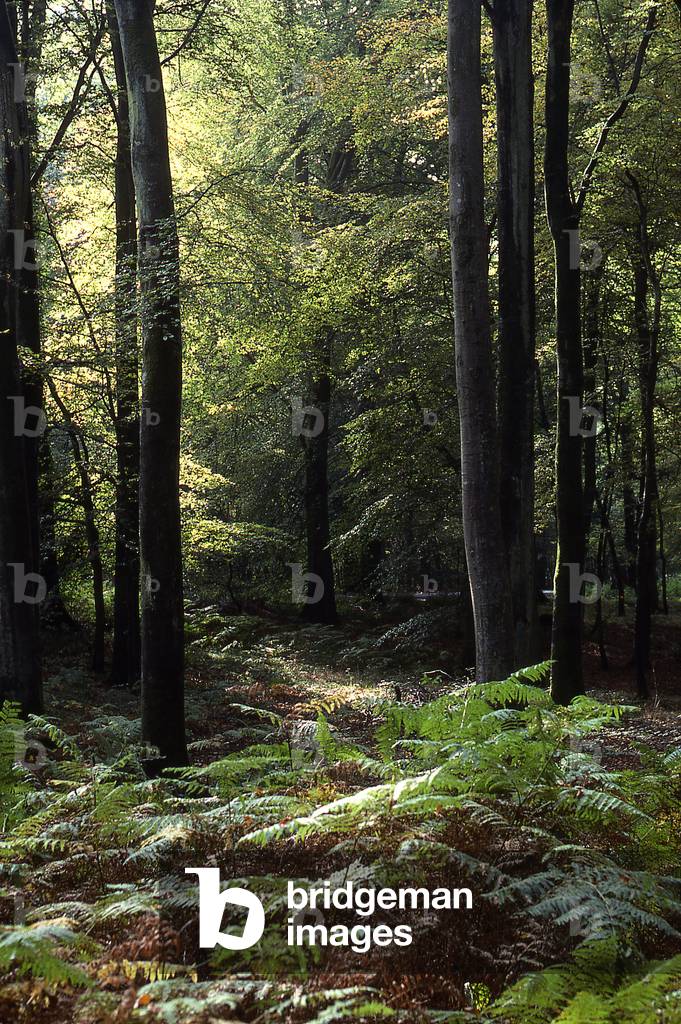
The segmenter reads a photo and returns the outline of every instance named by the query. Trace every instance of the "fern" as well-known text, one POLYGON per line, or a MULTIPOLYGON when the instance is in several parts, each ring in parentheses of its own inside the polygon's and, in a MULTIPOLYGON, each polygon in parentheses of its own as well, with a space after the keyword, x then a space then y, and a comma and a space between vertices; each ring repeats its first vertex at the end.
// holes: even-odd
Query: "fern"
POLYGON ((29 926, 0 927, 0 971, 14 968, 21 974, 30 974, 51 983, 68 983, 78 985, 87 985, 91 983, 86 972, 79 967, 68 962, 58 955, 58 951, 61 947, 82 945, 82 938, 70 928, 54 923, 40 923, 29 926))
POLYGON ((626 1024, 647 1024, 656 1019, 664 1020, 666 1024, 678 1024, 681 1019, 681 955, 666 961, 643 964, 623 961, 614 940, 603 940, 581 947, 571 962, 524 977, 497 1000, 493 1008, 493 1015, 515 1024, 626 1024))

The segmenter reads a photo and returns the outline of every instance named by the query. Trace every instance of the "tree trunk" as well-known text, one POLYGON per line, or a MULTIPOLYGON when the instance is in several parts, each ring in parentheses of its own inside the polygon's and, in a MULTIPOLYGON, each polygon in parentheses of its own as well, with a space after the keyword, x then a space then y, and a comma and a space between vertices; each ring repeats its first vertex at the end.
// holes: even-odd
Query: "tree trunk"
POLYGON ((658 500, 658 534, 660 566, 661 602, 661 610, 664 615, 669 615, 669 610, 667 588, 667 563, 664 534, 664 519, 662 507, 662 503, 658 500))
POLYGON ((658 495, 654 417, 654 404, 657 374, 657 350, 656 327, 650 323, 648 311, 648 274, 642 260, 636 262, 634 270, 635 314, 639 348, 639 378, 642 436, 643 487, 637 534, 635 634, 634 647, 634 658, 639 696, 646 699, 649 695, 647 678, 650 665, 652 619, 657 597, 656 570, 657 546, 657 513, 658 495))
POLYGON ((618 616, 623 617, 625 613, 625 603, 624 578, 616 547, 610 520, 610 512, 612 504, 612 491, 610 490, 602 497, 596 491, 596 502, 603 527, 606 531, 605 535, 615 582, 618 594, 618 616))
POLYGON ((656 532, 659 497, 656 463, 655 400, 659 360, 658 344, 661 319, 662 293, 660 276, 654 265, 648 226, 648 212, 637 178, 629 170, 626 175, 634 196, 638 215, 637 248, 634 258, 634 309, 639 351, 639 388, 641 408, 643 486, 637 536, 636 585, 636 605, 634 639, 634 659, 639 697, 645 699, 649 696, 648 675, 650 664, 652 616, 657 607, 656 556, 656 532), (653 295, 652 315, 649 307, 649 289, 653 295))
POLYGON ((584 692, 582 669, 582 607, 579 590, 584 559, 584 520, 582 474, 582 434, 575 427, 575 408, 582 409, 583 391, 580 304, 581 285, 579 259, 575 257, 575 233, 579 227, 579 213, 572 200, 568 156, 571 41, 574 0, 547 0, 548 59, 545 114, 546 128, 544 172, 547 216, 554 246, 555 262, 555 302, 557 369, 556 507, 557 538, 552 639, 551 691, 555 701, 563 703, 584 692))
MULTIPOLYGON (((584 391, 587 405, 593 405, 596 382, 596 370, 599 350, 601 345, 599 305, 600 301, 600 285, 602 278, 601 268, 591 275, 591 280, 585 288, 585 325, 586 333, 583 350, 584 370, 584 391)), ((584 473, 584 515, 585 551, 588 551, 589 541, 597 493, 597 441, 596 424, 590 424, 591 428, 587 433, 583 443, 584 473)))
MULTIPOLYGON (((636 500, 632 483, 635 475, 634 466, 632 430, 628 411, 623 407, 622 420, 620 428, 622 469, 624 481, 622 491, 622 495, 624 526, 625 570, 626 585, 634 589, 636 574, 636 500)), ((628 393, 628 386, 625 381, 624 393, 621 399, 623 406, 628 393)))
MULTIPOLYGON (((602 671, 607 671, 609 666, 605 643, 603 605, 602 592, 599 592, 596 607, 596 612, 594 626, 594 633, 598 639, 600 666, 602 671)), ((606 533, 608 526, 605 520, 601 517, 601 527, 598 541, 596 561, 598 578, 602 580, 605 576, 607 555, 606 548, 606 533)))
POLYGON ((105 656, 105 638, 106 620, 104 594, 104 579, 99 530, 97 524, 87 454, 82 437, 78 436, 73 427, 68 427, 74 459, 80 482, 79 494, 84 516, 86 541, 88 546, 88 560, 92 569, 94 611, 95 615, 93 647, 92 652, 92 670, 96 673, 104 672, 105 656))
MULTIPOLYGON (((304 503, 308 572, 318 577, 318 581, 307 581, 307 599, 303 609, 303 618, 309 622, 331 625, 337 622, 333 560, 330 545, 329 486, 328 468, 329 438, 329 419, 331 406, 332 382, 330 373, 334 336, 334 331, 330 327, 313 339, 308 390, 309 405, 322 415, 315 429, 301 433, 305 462, 304 503)), ((326 183, 330 191, 341 193, 351 175, 354 164, 352 145, 339 143, 330 155, 326 183)), ((294 178, 296 185, 305 188, 309 183, 308 153, 301 148, 295 159, 294 178)), ((306 123, 299 127, 298 135, 301 139, 309 128, 306 123)), ((328 213, 324 218, 324 224, 329 222, 328 213)))
POLYGON ((317 589, 314 602, 304 604, 303 615, 307 622, 327 624, 334 624, 337 620, 333 566, 329 547, 330 539, 328 467, 329 423, 331 383, 328 371, 331 355, 332 333, 329 329, 323 354, 327 370, 316 369, 310 384, 309 393, 310 404, 321 413, 321 431, 313 436, 303 436, 305 459, 305 515, 307 546, 307 570, 321 579, 321 588, 311 584, 311 590, 317 589))
POLYGON ((0 2, 0 116, 2 120, 0 139, 0 164, 3 176, 0 198, 0 327, 3 339, 0 349, 0 698, 19 701, 25 713, 42 711, 42 687, 39 636, 38 604, 44 596, 44 580, 35 574, 39 565, 36 524, 36 486, 37 462, 34 458, 35 440, 16 428, 18 403, 28 401, 21 375, 18 348, 25 340, 21 318, 21 272, 15 259, 17 238, 23 241, 27 215, 30 208, 29 133, 25 102, 17 102, 15 96, 15 66, 18 61, 14 35, 7 2, 0 2))
POLYGON ((480 48, 480 5, 469 0, 449 0, 448 43, 450 222, 455 330, 456 369, 461 445, 463 526, 476 636, 476 674, 479 681, 505 678, 514 666, 513 617, 509 571, 501 525, 499 456, 496 425, 495 386, 492 354, 488 284, 488 234, 484 219, 484 183, 480 48))
POLYGON ((139 231, 139 266, 142 306, 142 411, 140 457, 140 549, 142 592, 142 727, 144 739, 157 746, 168 764, 179 765, 187 762, 184 716, 184 660, 182 560, 179 491, 179 468, 182 384, 182 344, 179 285, 179 251, 170 166, 165 98, 151 3, 140 0, 115 0, 130 106, 132 161, 139 231))
POLYGON ((94 498, 87 446, 82 434, 74 425, 71 414, 62 399, 53 381, 48 376, 47 380, 50 393, 64 420, 64 428, 68 435, 79 481, 79 498, 83 511, 88 555, 93 577, 93 598, 95 621, 92 662, 92 670, 97 673, 103 672, 105 660, 105 642, 106 620, 104 592, 104 577, 99 530, 97 524, 94 498))
MULTIPOLYGON (((27 245, 21 265, 16 271, 18 276, 18 346, 26 348, 38 357, 41 351, 41 329, 40 286, 36 244, 37 233, 34 212, 32 191, 28 186, 22 227, 24 232, 22 240, 27 245)), ((21 25, 21 58, 23 62, 24 109, 29 137, 27 141, 27 154, 37 138, 38 130, 35 100, 42 49, 41 40, 46 14, 45 0, 39 0, 29 14, 24 10, 21 25)), ((26 468, 29 499, 30 527, 34 552, 34 563, 39 565, 40 532, 39 466, 40 462, 41 434, 26 438, 26 468)), ((36 369, 29 371, 23 370, 25 403, 36 409, 43 409, 43 384, 40 372, 36 369)), ((28 156, 30 181, 30 154, 28 156)))
MULTIPOLYGON (((37 494, 36 517, 32 524, 33 531, 39 535, 40 567, 46 586, 46 598, 41 607, 41 621, 49 622, 54 628, 75 628, 76 624, 65 607, 60 590, 60 576, 56 548, 53 461, 47 437, 43 434, 29 450, 28 469, 29 485, 33 494, 37 494)), ((21 6, 20 31, 21 47, 20 58, 24 65, 24 85, 31 148, 38 138, 38 120, 36 96, 40 75, 47 9, 46 0, 23 0, 21 6)), ((37 356, 41 350, 40 274, 33 251, 22 269, 21 310, 23 341, 37 356)), ((39 408, 43 407, 43 379, 37 372, 27 384, 27 403, 39 408)), ((37 231, 31 195, 26 220, 26 239, 36 239, 37 231)))
POLYGON ((140 418, 139 414, 136 273, 137 254, 135 197, 130 145, 130 123, 124 64, 115 12, 109 2, 107 14, 117 87, 117 146, 115 166, 116 251, 115 297, 116 337, 116 444, 117 470, 115 522, 114 620, 111 677, 114 685, 133 686, 140 678, 139 561, 139 468, 140 418))
POLYGON ((532 67, 532 0, 509 0, 495 5, 493 14, 498 150, 498 186, 497 205, 499 254, 499 422, 501 461, 501 509, 503 533, 509 560, 513 604, 515 667, 528 666, 534 659, 537 621, 536 616, 534 533, 534 394, 535 360, 533 84, 532 67))

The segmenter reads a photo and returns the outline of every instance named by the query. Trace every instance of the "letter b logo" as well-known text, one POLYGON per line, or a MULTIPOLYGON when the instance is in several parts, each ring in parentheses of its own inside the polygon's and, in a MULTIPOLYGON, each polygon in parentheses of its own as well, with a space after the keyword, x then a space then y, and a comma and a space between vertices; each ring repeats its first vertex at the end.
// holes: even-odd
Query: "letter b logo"
POLYGON ((201 948, 213 948, 218 945, 230 950, 242 950, 252 947, 262 936, 265 925, 264 907, 256 895, 242 888, 229 888, 221 893, 219 868, 186 868, 185 873, 199 876, 199 908, 200 930, 199 944, 201 948), (221 932, 220 928, 224 909, 227 903, 248 909, 248 916, 241 935, 237 935, 221 932))

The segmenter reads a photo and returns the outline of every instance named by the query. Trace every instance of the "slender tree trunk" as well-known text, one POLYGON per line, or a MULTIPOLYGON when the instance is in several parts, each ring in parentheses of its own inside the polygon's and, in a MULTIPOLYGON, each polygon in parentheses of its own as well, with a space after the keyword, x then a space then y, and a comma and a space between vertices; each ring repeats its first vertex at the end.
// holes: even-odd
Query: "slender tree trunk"
POLYGON ((574 0, 546 0, 548 47, 545 112, 546 121, 544 172, 547 216, 555 250, 555 307, 558 378, 557 396, 556 489, 557 546, 554 591, 551 690, 555 701, 566 703, 583 692, 581 576, 585 553, 584 513, 582 475, 582 433, 578 421, 583 399, 583 369, 581 339, 581 263, 579 233, 581 214, 596 170, 612 129, 624 116, 639 85, 646 53, 657 20, 657 5, 651 5, 636 55, 628 89, 621 94, 615 108, 603 124, 574 199, 569 164, 569 126, 571 47, 574 0))
POLYGON ((180 765, 187 762, 184 716, 184 653, 182 557, 179 495, 179 470, 182 382, 182 344, 179 285, 179 251, 170 166, 165 98, 151 3, 146 0, 115 0, 130 106, 132 161, 139 231, 139 264, 142 304, 142 410, 140 456, 140 548, 142 591, 142 726, 144 739, 157 746, 168 764, 180 765))
POLYGON ((648 695, 647 677, 650 664, 652 617, 656 605, 657 511, 658 497, 654 416, 654 402, 657 373, 657 350, 656 331, 650 324, 648 310, 648 276, 644 263, 637 261, 635 267, 635 311, 639 348, 639 381, 641 406, 643 487, 637 534, 635 635, 634 652, 638 693, 645 699, 648 695))
POLYGON ((42 691, 38 607, 44 585, 41 577, 32 577, 39 565, 36 524, 36 485, 37 464, 34 459, 35 441, 16 428, 17 403, 27 401, 17 347, 26 340, 21 321, 21 272, 15 259, 17 238, 24 239, 27 214, 30 208, 29 132, 26 104, 15 97, 17 53, 8 4, 2 0, 0 8, 0 166, 3 177, 0 193, 0 352, 0 698, 19 701, 25 713, 42 711, 42 691))
POLYGON ((45 439, 40 452, 41 474, 41 558, 40 571, 46 583, 46 605, 53 607, 59 614, 63 609, 60 588, 60 576, 57 555, 56 522, 54 495, 54 468, 51 449, 47 440, 45 439))
POLYGON ((641 409, 643 486, 637 536, 635 634, 634 639, 634 659, 639 697, 645 698, 649 696, 648 675, 650 667, 652 616, 657 607, 656 556, 656 532, 659 497, 656 465, 655 400, 659 360, 659 335, 661 319, 662 295, 660 276, 654 265, 648 226, 648 212, 637 178, 628 170, 626 174, 633 193, 638 214, 637 250, 634 259, 634 308, 639 350, 639 386, 641 409), (652 314, 649 308, 649 289, 653 295, 652 314))
POLYGON ((499 335, 499 422, 501 461, 501 508, 503 532, 509 559, 513 603, 515 667, 529 665, 533 659, 536 637, 536 612, 534 534, 534 389, 535 367, 534 214, 534 151, 532 51, 532 0, 509 0, 495 4, 493 14, 498 149, 499 335))
POLYGON ((92 568, 95 622, 92 661, 92 670, 98 674, 104 671, 105 651, 106 616, 104 594, 104 577, 99 530, 97 524, 92 480, 90 471, 88 450, 82 434, 75 426, 70 412, 63 401, 52 380, 48 376, 47 380, 50 393, 63 418, 64 426, 69 438, 79 483, 79 498, 83 510, 86 540, 88 548, 88 560, 92 568))
POLYGON ((547 0, 548 60, 546 91, 545 189, 547 216, 554 246, 555 262, 555 307, 558 384, 557 389, 556 490, 557 545, 554 587, 551 687, 554 700, 564 704, 584 691, 582 669, 582 605, 578 599, 585 552, 582 470, 582 434, 575 427, 575 408, 581 409, 583 398, 583 376, 580 307, 581 284, 579 258, 575 258, 575 233, 579 228, 579 213, 572 200, 568 156, 571 41, 574 0, 547 0))
MULTIPOLYGON (((621 459, 624 482, 622 492, 624 526, 625 572, 626 585, 635 588, 636 567, 636 523, 637 519, 636 500, 632 484, 634 477, 634 464, 631 422, 626 408, 624 408, 620 430, 621 446, 621 459)), ((624 405, 628 393, 628 384, 621 400, 624 405)))
POLYGON ((624 578, 616 547, 610 520, 610 511, 612 503, 612 494, 608 493, 602 497, 596 492, 596 503, 604 530, 611 563, 618 593, 618 616, 623 617, 625 613, 625 603, 624 578))
POLYGON ((104 593, 104 579, 99 530, 97 524, 88 459, 82 437, 78 435, 73 427, 68 427, 75 464, 79 479, 79 495, 84 514, 85 536, 88 548, 88 559, 92 572, 94 613, 95 617, 92 657, 92 668, 94 673, 103 673, 105 663, 105 641, 106 619, 104 593))
MULTIPOLYGON (((609 666, 605 644, 602 591, 597 598, 594 632, 597 637, 599 648, 600 666, 602 671, 607 671, 609 666)), ((602 580, 605 576, 607 555, 606 550, 606 538, 607 524, 602 517, 598 542, 596 559, 597 573, 598 578, 602 580)))
POLYGON ((669 611, 667 589, 667 564, 664 534, 664 520, 661 501, 658 500, 658 528, 660 567, 660 578, 662 602, 661 608, 664 615, 668 615, 669 611))
POLYGON ((80 479, 80 495, 85 517, 85 531, 88 548, 88 560, 91 566, 93 581, 93 591, 95 618, 95 630, 93 643, 92 668, 95 673, 103 673, 105 663, 105 640, 106 620, 104 594, 104 579, 99 532, 97 524, 93 498, 91 480, 87 463, 87 457, 83 449, 82 438, 77 438, 72 435, 74 455, 80 479))
POLYGON ((328 371, 333 334, 329 329, 325 343, 324 361, 328 369, 324 373, 319 367, 314 371, 309 390, 310 404, 320 411, 322 418, 322 429, 318 435, 302 437, 305 454, 305 515, 307 546, 307 570, 319 576, 323 586, 316 602, 304 604, 303 616, 308 622, 331 624, 337 622, 333 565, 330 549, 329 491, 328 476, 329 421, 331 393, 331 383, 328 371))
POLYGON ((139 413, 136 275, 137 253, 135 199, 130 143, 130 123, 124 64, 115 12, 109 2, 107 12, 117 87, 117 146, 115 168, 116 250, 115 296, 116 340, 116 445, 117 467, 115 524, 114 626, 111 679, 114 685, 133 686, 140 678, 139 561, 139 470, 140 418, 139 413))
MULTIPOLYGON (((585 288, 585 334, 583 350, 584 368, 584 389, 587 405, 593 405, 596 382, 596 370, 601 342, 599 309, 600 299, 600 286, 602 278, 602 266, 591 274, 590 280, 585 288)), ((597 494, 597 448, 598 440, 593 424, 589 424, 590 428, 583 442, 584 472, 584 515, 585 549, 588 550, 589 540, 597 494)))
POLYGON ((480 5, 466 0, 449 0, 448 43, 450 222, 454 308, 457 387, 461 443, 463 525, 476 635, 476 675, 480 681, 503 678, 512 670, 514 661, 513 620, 510 578, 501 524, 499 451, 496 424, 496 402, 491 340, 488 283, 488 234, 484 219, 484 182, 480 45, 481 38, 480 5))
MULTIPOLYGON (((23 240, 26 244, 25 256, 18 270, 18 346, 26 348, 38 357, 41 351, 41 322, 39 270, 37 259, 37 233, 32 192, 29 186, 26 195, 26 205, 22 227, 24 231, 23 240)), ((42 50, 42 35, 46 13, 45 0, 37 0, 29 14, 24 6, 21 22, 21 58, 23 65, 24 109, 29 137, 26 144, 29 153, 37 138, 38 129, 35 99, 38 81, 38 72, 42 50)), ((43 442, 41 436, 26 437, 26 467, 29 496, 30 527, 34 552, 34 564, 40 564, 40 508, 39 485, 40 450, 43 442)), ((42 376, 37 369, 29 371, 24 367, 23 375, 26 404, 42 410, 44 405, 42 376)))
MULTIPOLYGON (((321 414, 320 429, 301 435, 305 458, 304 504, 307 551, 307 570, 318 577, 322 585, 312 582, 308 584, 308 596, 315 599, 304 604, 303 615, 305 621, 324 624, 335 624, 337 620, 333 558, 330 547, 329 482, 329 422, 332 392, 331 366, 334 337, 334 331, 329 327, 313 340, 307 402, 321 414)), ((351 144, 339 144, 330 155, 326 182, 328 189, 340 194, 348 182, 354 166, 354 151, 351 144)), ((309 182, 308 154, 302 149, 296 157, 294 173, 296 185, 305 188, 309 182)), ((297 134, 302 138, 309 127, 304 123, 297 134)), ((327 213, 323 223, 330 222, 327 213)))

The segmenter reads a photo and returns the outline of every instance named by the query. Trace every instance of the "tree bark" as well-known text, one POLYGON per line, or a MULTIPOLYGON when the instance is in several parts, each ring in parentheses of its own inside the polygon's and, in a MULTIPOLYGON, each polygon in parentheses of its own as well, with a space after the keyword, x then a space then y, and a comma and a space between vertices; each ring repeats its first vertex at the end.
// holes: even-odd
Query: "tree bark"
POLYGON ((633 174, 626 172, 635 198, 638 214, 638 246, 634 261, 634 309, 639 351, 639 387, 641 410, 643 487, 637 534, 636 583, 636 604, 634 638, 634 659, 638 693, 643 700, 649 696, 648 677, 650 666, 652 616, 657 606, 657 578, 656 574, 657 522, 659 496, 656 463, 655 400, 659 360, 658 346, 661 315, 661 288, 659 276, 653 264, 648 228, 647 209, 637 180, 633 174), (649 292, 653 291, 653 310, 649 311, 649 292))
POLYGON ((499 300, 499 378, 498 395, 501 462, 501 508, 503 532, 509 559, 513 606, 515 662, 517 668, 533 663, 536 643, 536 615, 534 529, 534 403, 535 347, 534 221, 534 159, 532 41, 532 0, 510 0, 495 5, 493 14, 498 152, 498 192, 497 196, 499 300))
MULTIPOLYGON (((37 234, 32 191, 30 184, 26 191, 25 210, 22 226, 26 245, 25 257, 16 271, 18 278, 18 330, 17 343, 20 349, 24 347, 38 359, 41 351, 41 320, 39 271, 37 257, 37 234)), ((26 146, 30 182, 30 150, 37 137, 37 117, 35 107, 38 68, 42 50, 40 43, 46 12, 45 4, 41 1, 34 6, 29 17, 22 17, 21 59, 24 67, 23 81, 24 91, 23 108, 28 135, 26 146)), ((34 437, 25 437, 27 482, 29 499, 29 526, 31 533, 34 565, 40 565, 41 531, 41 505, 39 489, 40 453, 44 438, 39 434, 34 437)), ((29 369, 24 365, 22 377, 26 404, 36 409, 43 409, 44 402, 42 377, 37 367, 29 369)))
POLYGON ((455 329, 456 372, 461 444, 463 525, 476 635, 476 674, 479 681, 505 678, 514 666, 513 617, 509 571, 502 531, 500 503, 500 475, 488 284, 488 235, 484 218, 484 182, 480 45, 480 5, 466 0, 449 0, 448 42, 450 225, 455 329))
MULTIPOLYGON (((621 448, 621 457, 623 477, 622 495, 624 528, 625 574, 626 586, 635 588, 636 567, 636 500, 632 483, 635 476, 634 465, 632 430, 629 414, 625 408, 622 414, 622 420, 620 428, 621 448)), ((623 406, 629 390, 627 382, 625 380, 621 400, 623 406)))
POLYGON ((662 612, 665 616, 669 614, 669 610, 667 590, 667 563, 664 533, 664 519, 661 501, 658 500, 658 536, 660 565, 661 607, 662 612))
POLYGON ((548 59, 545 109, 546 131, 544 166, 546 211, 554 246, 557 372, 556 504, 557 538, 552 639, 551 691, 555 701, 563 703, 584 692, 582 669, 582 608, 575 585, 582 573, 585 547, 582 472, 582 435, 574 426, 573 410, 576 402, 581 410, 583 398, 583 374, 580 313, 581 285, 579 261, 575 257, 574 233, 579 227, 579 212, 572 200, 568 157, 571 42, 574 0, 547 0, 548 59))
POLYGON ((140 572, 139 561, 139 504, 140 422, 139 409, 136 274, 137 254, 135 196, 131 157, 130 122, 124 63, 113 3, 107 3, 107 15, 116 79, 116 114, 117 142, 115 170, 116 254, 115 290, 116 434, 117 479, 116 483, 114 605, 113 644, 111 678, 114 685, 132 686, 139 680, 141 667, 139 601, 140 572))
MULTIPOLYGON (((584 339, 583 357, 584 365, 584 388, 587 405, 593 405, 598 355, 601 344, 600 317, 600 286, 602 278, 602 266, 591 274, 591 278, 585 288, 585 325, 586 335, 584 339)), ((598 440, 596 432, 592 430, 585 438, 583 444, 584 470, 584 514, 585 548, 588 552, 590 535, 597 494, 597 448, 598 440)))
MULTIPOLYGON (((308 601, 303 606, 303 617, 307 622, 334 625, 337 621, 333 559, 330 547, 329 481, 328 467, 329 457, 329 422, 332 393, 331 367, 334 336, 334 331, 328 327, 313 339, 307 398, 309 405, 321 413, 321 429, 301 434, 305 463, 304 500, 307 562, 307 571, 317 576, 321 584, 311 581, 306 584, 308 601)), ((339 143, 330 155, 326 183, 329 190, 339 193, 344 189, 354 167, 354 154, 351 144, 339 143)), ((295 157, 294 178, 297 187, 306 188, 309 183, 308 153, 302 148, 295 157)), ((298 138, 303 139, 310 126, 305 121, 298 129, 298 138)), ((324 218, 324 224, 329 222, 328 213, 324 218)))
POLYGON ((36 573, 39 563, 36 523, 37 504, 36 497, 37 460, 33 460, 35 440, 16 430, 15 417, 16 402, 27 400, 19 357, 19 346, 25 339, 21 318, 21 272, 15 259, 17 238, 23 239, 30 202, 29 128, 25 101, 17 101, 15 94, 17 53, 14 33, 6 0, 0 1, 0 164, 2 179, 0 191, 0 354, 0 698, 18 701, 25 713, 42 711, 42 688, 38 607, 42 578, 35 578, 25 588, 26 574, 36 573))
POLYGON ((578 232, 582 213, 595 173, 613 127, 623 118, 639 86, 646 52, 656 25, 657 5, 651 5, 635 58, 629 87, 602 126, 574 200, 569 165, 569 129, 571 42, 575 0, 546 0, 548 48, 545 109, 545 141, 544 174, 547 217, 553 240, 555 257, 555 308, 558 375, 557 394, 556 487, 557 549, 554 588, 551 689, 555 701, 565 704, 584 691, 582 664, 582 606, 579 592, 585 549, 582 467, 582 436, 574 412, 583 406, 583 365, 581 335, 581 262, 578 232))
POLYGON ((151 4, 146 0, 115 0, 130 105, 132 161, 139 232, 139 267, 142 307, 142 408, 140 458, 140 549, 142 592, 142 727, 144 739, 157 746, 168 764, 179 765, 187 762, 184 716, 184 658, 182 557, 179 494, 179 470, 182 382, 182 341, 179 286, 179 249, 170 166, 166 106, 151 4))

